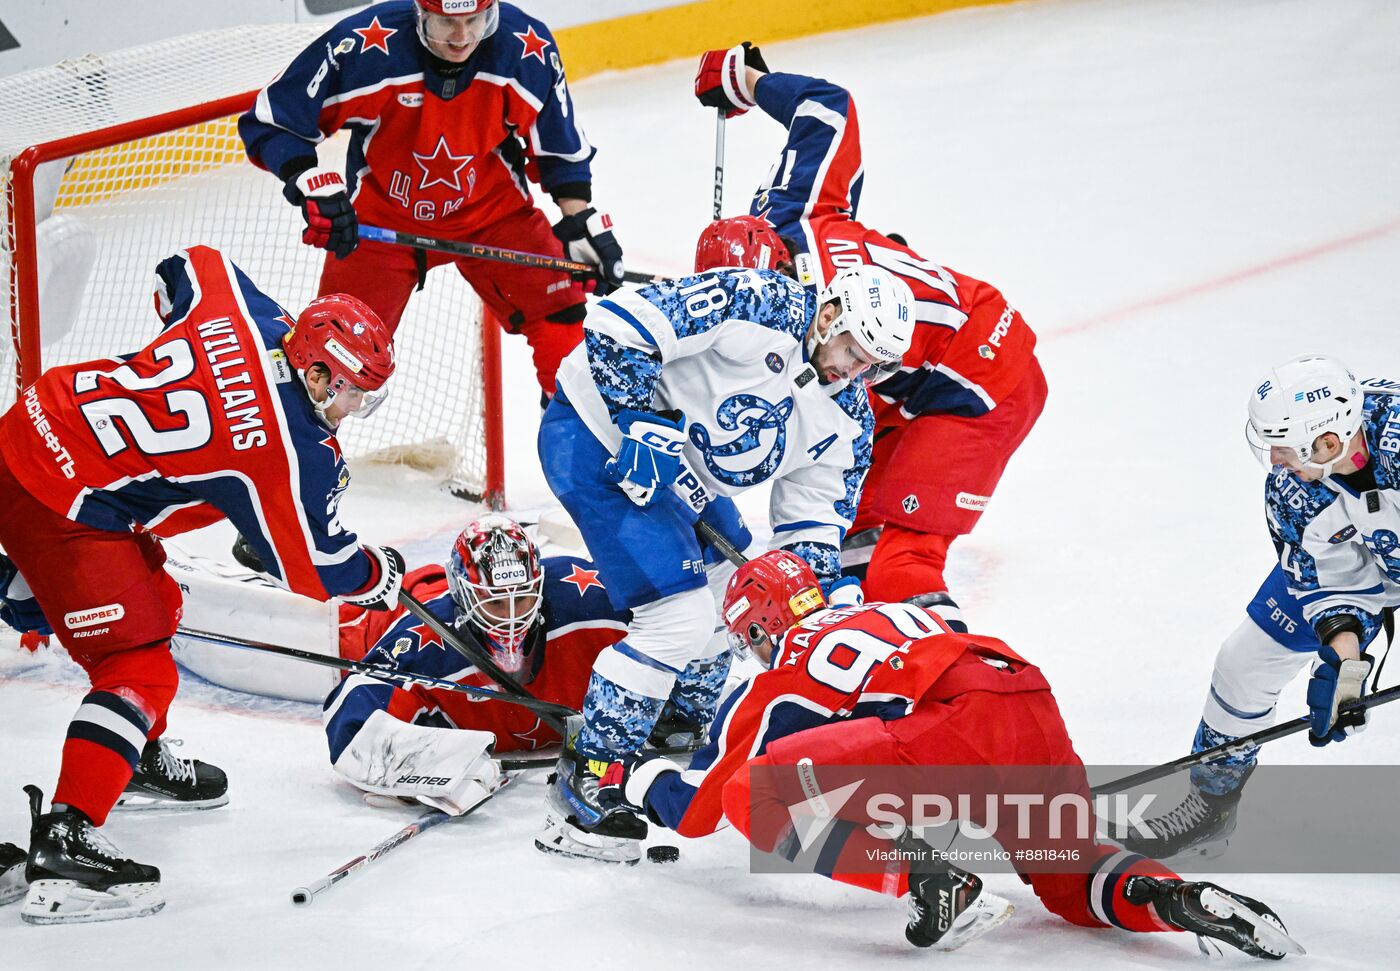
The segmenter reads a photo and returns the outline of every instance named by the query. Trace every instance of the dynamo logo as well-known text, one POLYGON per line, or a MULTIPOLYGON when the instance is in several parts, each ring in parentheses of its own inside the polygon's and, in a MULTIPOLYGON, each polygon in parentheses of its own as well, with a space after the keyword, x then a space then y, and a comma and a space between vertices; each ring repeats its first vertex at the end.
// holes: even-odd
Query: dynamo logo
POLYGON ((746 487, 765 481, 776 472, 785 455, 787 431, 786 424, 794 409, 793 397, 789 396, 774 404, 757 395, 739 392, 720 403, 715 415, 719 430, 740 433, 724 443, 716 443, 708 427, 698 422, 692 423, 689 439, 701 454, 707 470, 716 480, 735 487, 746 487), (727 460, 725 467, 719 464, 718 458, 727 460))

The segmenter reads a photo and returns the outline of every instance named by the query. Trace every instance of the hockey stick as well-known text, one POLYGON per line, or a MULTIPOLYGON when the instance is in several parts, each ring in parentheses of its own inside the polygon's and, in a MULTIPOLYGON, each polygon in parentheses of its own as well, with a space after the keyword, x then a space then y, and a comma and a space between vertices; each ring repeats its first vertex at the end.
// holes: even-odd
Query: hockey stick
POLYGON ((563 719, 578 716, 578 711, 550 702, 542 702, 496 665, 479 646, 468 641, 434 615, 426 606, 405 590, 399 589, 399 602, 438 635, 442 641, 474 664, 506 692, 502 697, 513 696, 521 704, 532 709, 562 738, 568 739, 569 734, 563 719))
MULTIPOLYGON (((368 241, 401 245, 479 259, 571 273, 578 273, 599 276, 598 267, 593 264, 546 255, 395 231, 379 227, 361 224, 359 228, 360 238, 368 241)), ((649 283, 664 278, 659 275, 630 271, 624 271, 623 282, 636 283, 649 283)))
POLYGON ((542 717, 568 718, 578 714, 566 706, 525 695, 520 696, 408 672, 365 662, 359 662, 238 638, 234 636, 196 630, 182 626, 177 629, 179 635, 212 644, 273 654, 354 673, 411 685, 415 684, 459 692, 487 700, 499 701, 520 706, 536 712, 542 717))
POLYGON ((725 130, 726 116, 725 108, 716 109, 715 156, 714 181, 713 220, 721 219, 724 181, 725 130))
POLYGON ((464 819, 486 803, 510 780, 503 776, 501 784, 480 802, 460 814, 454 816, 437 809, 429 810, 388 838, 378 844, 366 853, 356 857, 332 871, 324 877, 306 886, 294 889, 291 894, 292 904, 299 906, 309 906, 317 896, 427 830, 448 821, 464 819))
MULTIPOLYGON (((1310 726, 1310 715, 1304 715, 1284 723, 1139 772, 1092 788, 1092 794, 1097 795, 1125 790, 1141 784, 1163 778, 1178 771, 1206 763, 1218 757, 1239 754, 1250 748, 1307 730, 1310 726)), ((1400 698, 1400 684, 1340 707, 1338 714, 1358 712, 1383 705, 1400 698)))

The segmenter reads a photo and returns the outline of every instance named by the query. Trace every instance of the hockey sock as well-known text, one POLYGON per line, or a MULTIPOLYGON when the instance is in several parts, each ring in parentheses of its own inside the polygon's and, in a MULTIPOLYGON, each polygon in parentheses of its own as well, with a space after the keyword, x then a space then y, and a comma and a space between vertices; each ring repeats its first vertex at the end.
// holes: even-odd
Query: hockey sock
POLYGON ((949 546, 955 537, 918 532, 887 523, 880 537, 866 573, 864 588, 867 599, 893 602, 905 600, 915 595, 946 590, 947 586, 943 575, 949 546))
MULTIPOLYGON (((1217 796, 1232 792, 1242 787, 1258 760, 1259 746, 1255 745, 1235 754, 1227 755, 1190 769, 1191 784, 1204 793, 1217 796)), ((1211 728, 1203 719, 1199 724, 1193 743, 1192 754, 1235 740, 1237 736, 1228 735, 1211 728)))
MULTIPOLYGON (((1166 880, 1180 880, 1171 869, 1152 859, 1124 851, 1112 852, 1105 848, 1105 854, 1089 874, 1076 876, 1088 883, 1087 901, 1090 913, 1096 922, 1136 932, 1174 931, 1178 929, 1162 919, 1150 903, 1130 903, 1123 894, 1130 877, 1139 875, 1150 876, 1166 880)), ((1081 923, 1055 907, 1042 895, 1048 907, 1075 923, 1081 923)))
POLYGON ((130 780, 150 728, 150 718, 139 706, 119 695, 106 691, 94 691, 86 696, 70 723, 63 749, 61 768, 53 802, 77 809, 99 827, 105 822, 108 812, 130 780))
POLYGON ((702 727, 707 727, 712 720, 731 665, 732 655, 727 651, 717 656, 690 662, 678 678, 669 698, 681 716, 702 727))
POLYGON ((627 689, 595 671, 591 675, 583 709, 584 724, 573 744, 574 749, 586 758, 610 761, 618 755, 639 751, 657 721, 665 704, 665 697, 654 697, 627 689))

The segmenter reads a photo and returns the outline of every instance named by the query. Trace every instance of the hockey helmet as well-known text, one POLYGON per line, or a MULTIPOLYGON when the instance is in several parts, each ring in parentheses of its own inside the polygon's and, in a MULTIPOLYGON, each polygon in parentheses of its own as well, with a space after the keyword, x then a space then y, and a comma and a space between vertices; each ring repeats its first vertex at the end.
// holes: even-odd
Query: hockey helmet
POLYGON ((769 551, 740 566, 728 582, 723 603, 723 615, 731 647, 742 656, 761 645, 767 637, 776 644, 782 635, 809 613, 826 606, 827 602, 816 576, 807 561, 786 550, 769 551))
POLYGON ((532 627, 541 617, 544 576, 539 550, 520 524, 501 514, 488 514, 468 524, 456 538, 447 566, 449 586, 461 623, 463 619, 482 632, 494 661, 508 674, 517 674, 525 668, 532 627))
POLYGON ((331 374, 327 398, 316 406, 322 414, 338 395, 347 394, 360 400, 356 407, 347 408, 345 413, 366 417, 379 407, 386 395, 385 384, 395 370, 394 344, 389 330, 374 311, 360 300, 347 294, 333 294, 317 298, 307 305, 283 340, 284 349, 291 364, 302 375, 315 364, 322 364, 331 374))
POLYGON ((694 268, 696 273, 720 267, 740 267, 756 269, 775 269, 792 260, 788 247, 767 220, 747 215, 713 221, 701 233, 697 243, 694 268))
POLYGON ((474 47, 496 31, 499 21, 500 7, 497 0, 415 0, 417 33, 421 42, 431 50, 430 42, 440 45, 470 41, 474 47), (466 30, 465 36, 457 33, 464 26, 466 30))
POLYGON ((1354 374, 1340 360, 1320 355, 1301 355, 1270 370, 1257 384, 1249 400, 1246 437, 1256 457, 1267 468, 1282 466, 1295 470, 1308 467, 1328 475, 1343 452, 1323 464, 1313 462, 1316 441, 1321 436, 1334 432, 1344 447, 1362 426, 1364 397, 1354 374))
POLYGON ((845 268, 837 273, 819 295, 818 307, 834 301, 839 304, 838 314, 824 334, 818 334, 814 325, 810 339, 814 345, 827 343, 838 334, 849 332, 861 349, 881 362, 866 375, 868 383, 874 383, 898 369, 905 353, 911 345, 914 330, 913 295, 905 282, 883 268, 867 265, 845 268))

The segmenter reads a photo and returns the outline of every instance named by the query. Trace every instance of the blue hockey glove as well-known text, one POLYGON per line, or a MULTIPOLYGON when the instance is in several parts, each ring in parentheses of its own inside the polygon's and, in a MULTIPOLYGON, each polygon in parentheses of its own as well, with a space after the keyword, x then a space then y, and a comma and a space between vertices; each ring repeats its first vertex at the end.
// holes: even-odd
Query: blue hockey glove
POLYGON ((864 604, 864 596, 860 580, 855 577, 842 577, 824 590, 829 604, 833 607, 856 606, 864 604))
POLYGON ((641 753, 626 756, 610 764, 600 779, 597 794, 598 803, 606 812, 620 809, 639 814, 646 814, 646 794, 659 777, 669 772, 682 772, 680 766, 654 753, 641 753))
POLYGON ((24 579, 7 556, 0 552, 0 620, 21 633, 35 633, 45 636, 51 636, 53 631, 24 579))
POLYGON ((1343 741, 1349 735, 1365 729, 1369 712, 1349 713, 1338 717, 1339 706, 1361 699, 1365 692, 1365 680, 1371 671, 1373 660, 1369 655, 1342 661, 1332 647, 1324 645, 1319 652, 1320 662, 1315 668, 1307 689, 1307 701, 1310 711, 1309 741, 1314 746, 1320 747, 1335 741, 1343 741))
POLYGON ((664 489, 670 486, 680 474, 682 452, 685 441, 685 418, 679 411, 670 411, 659 414, 629 410, 619 412, 616 425, 624 435, 617 457, 607 462, 604 471, 637 506, 645 507, 653 503, 664 489))
POLYGON ((569 259, 596 265, 598 278, 595 293, 605 295, 622 286, 624 269, 622 248, 614 236, 611 217, 591 207, 560 219, 553 227, 554 234, 563 243, 569 259))

